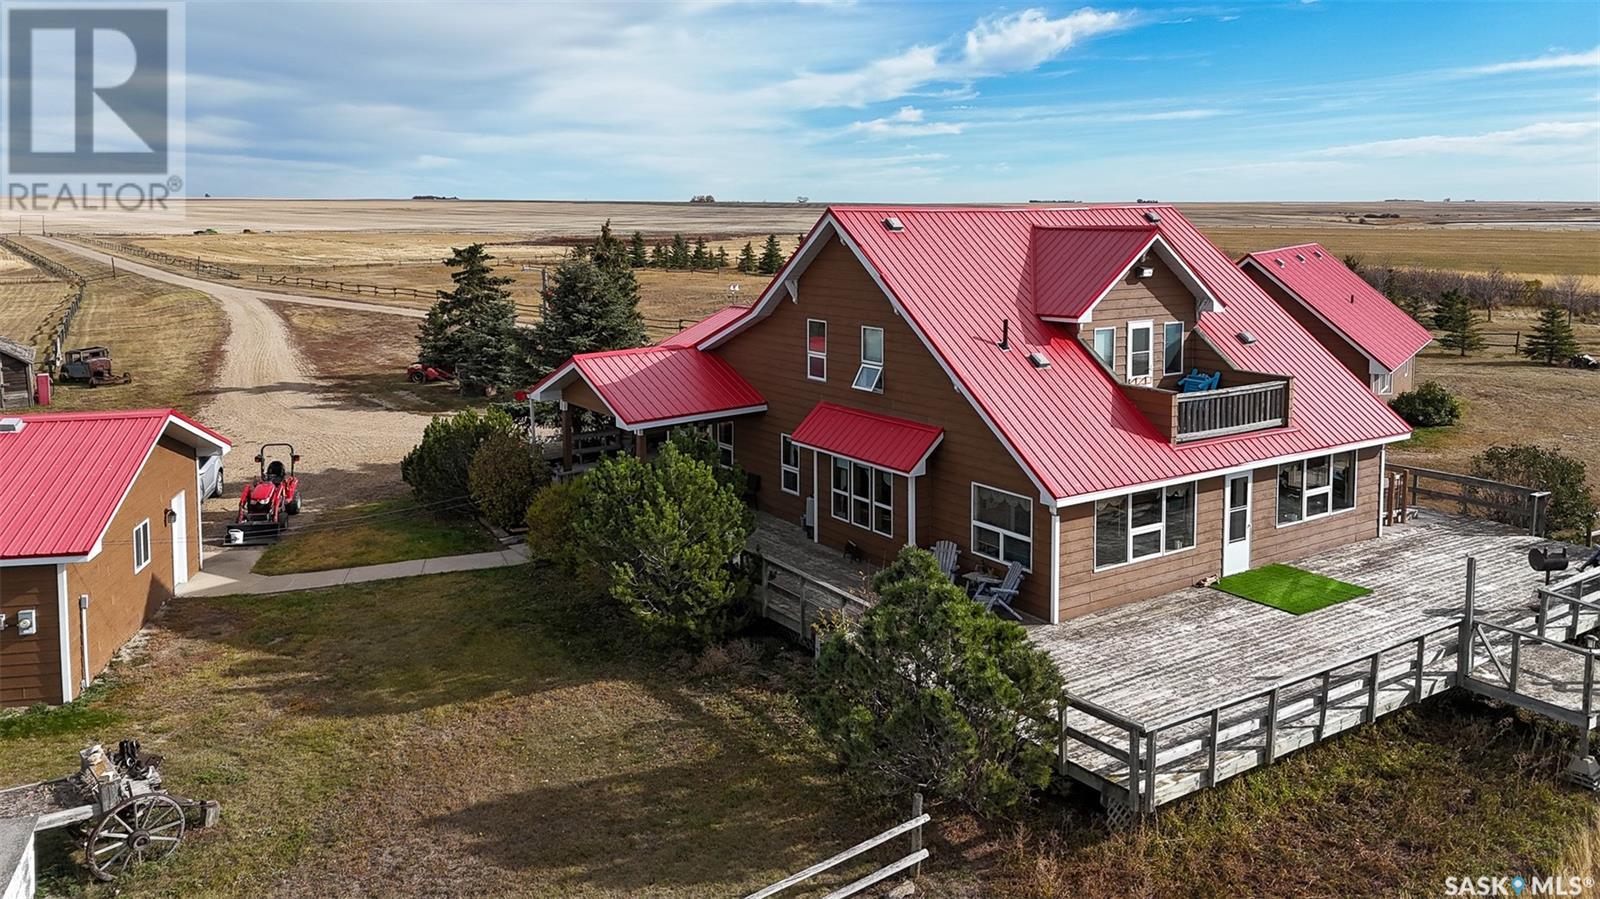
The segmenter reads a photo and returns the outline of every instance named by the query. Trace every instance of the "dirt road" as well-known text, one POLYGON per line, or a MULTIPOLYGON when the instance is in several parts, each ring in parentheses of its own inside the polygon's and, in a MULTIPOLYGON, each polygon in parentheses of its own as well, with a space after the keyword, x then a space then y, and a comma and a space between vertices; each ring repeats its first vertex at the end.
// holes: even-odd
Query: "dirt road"
MULTIPOLYGON (((284 323, 266 299, 421 318, 421 311, 330 299, 276 294, 187 277, 119 258, 118 269, 200 291, 214 297, 226 314, 231 329, 211 397, 200 413, 202 421, 234 440, 237 450, 229 459, 229 490, 250 474, 256 448, 263 442, 292 442, 299 451, 308 508, 328 508, 397 489, 400 459, 417 443, 430 416, 360 403, 322 390, 312 367, 294 348, 284 323)), ((65 252, 96 259, 104 255, 61 240, 38 238, 65 252)))

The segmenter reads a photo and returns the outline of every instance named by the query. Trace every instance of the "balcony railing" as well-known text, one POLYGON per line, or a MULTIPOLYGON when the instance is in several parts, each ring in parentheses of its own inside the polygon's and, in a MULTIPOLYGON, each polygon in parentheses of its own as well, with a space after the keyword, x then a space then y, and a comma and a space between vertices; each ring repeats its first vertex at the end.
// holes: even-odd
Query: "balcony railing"
POLYGON ((1177 427, 1176 440, 1180 442, 1230 435, 1286 425, 1288 418, 1288 381, 1278 380, 1193 393, 1177 394, 1177 427))

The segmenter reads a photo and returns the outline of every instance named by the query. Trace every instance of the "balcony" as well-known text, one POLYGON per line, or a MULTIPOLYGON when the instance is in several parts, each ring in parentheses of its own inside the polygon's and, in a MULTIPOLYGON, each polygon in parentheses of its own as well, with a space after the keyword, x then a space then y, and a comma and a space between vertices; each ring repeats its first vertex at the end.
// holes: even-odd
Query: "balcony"
POLYGON ((1223 370, 1222 386, 1211 390, 1184 393, 1162 388, 1124 384, 1123 389, 1144 415, 1173 443, 1183 443, 1286 426, 1289 418, 1291 379, 1276 375, 1236 370, 1223 370))

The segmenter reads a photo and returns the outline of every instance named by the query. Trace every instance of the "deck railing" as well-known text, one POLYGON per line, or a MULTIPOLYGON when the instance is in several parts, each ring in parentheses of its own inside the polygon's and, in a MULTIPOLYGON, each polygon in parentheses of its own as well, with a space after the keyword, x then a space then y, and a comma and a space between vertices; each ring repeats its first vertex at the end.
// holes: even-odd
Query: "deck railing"
POLYGON ((770 558, 756 551, 745 551, 744 564, 755 576, 758 603, 761 615, 789 631, 803 644, 815 651, 818 646, 818 637, 813 626, 824 613, 837 612, 856 618, 872 607, 869 600, 809 575, 800 568, 770 558))
POLYGON ((1403 473, 1409 497, 1390 497, 1392 505, 1404 500, 1406 508, 1413 508, 1426 499, 1432 507, 1465 514, 1472 514, 1526 529, 1529 534, 1542 535, 1545 531, 1550 492, 1456 473, 1415 467, 1389 464, 1390 473, 1403 473))
POLYGON ((1285 425, 1288 420, 1288 381, 1270 381, 1192 393, 1177 394, 1177 441, 1186 441, 1223 436, 1285 425))
POLYGON ((1548 636, 1552 627, 1561 627, 1568 642, 1575 640, 1580 632, 1586 632, 1600 627, 1600 577, 1600 568, 1592 568, 1571 575, 1547 586, 1537 588, 1539 603, 1537 619, 1537 632, 1542 637, 1548 636), (1584 626, 1585 615, 1593 615, 1588 626, 1584 626))

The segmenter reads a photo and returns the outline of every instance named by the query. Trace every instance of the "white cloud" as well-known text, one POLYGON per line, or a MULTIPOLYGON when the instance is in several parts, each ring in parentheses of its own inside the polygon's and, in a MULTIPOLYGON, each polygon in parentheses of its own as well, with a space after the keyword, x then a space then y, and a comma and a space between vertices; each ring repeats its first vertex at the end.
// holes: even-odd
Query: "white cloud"
POLYGON ((904 106, 892 115, 867 121, 855 121, 847 130, 854 133, 862 133, 874 136, 916 137, 959 134, 964 129, 960 123, 926 122, 923 110, 912 106, 904 106))
POLYGON ((930 84, 957 83, 1032 69, 1055 58, 1082 39, 1127 27, 1132 23, 1128 14, 1083 8, 1058 18, 1051 18, 1038 8, 1030 8, 1014 14, 983 19, 967 32, 959 47, 918 45, 851 70, 829 73, 804 72, 777 88, 789 100, 807 108, 838 106, 856 107, 903 97, 930 84))
POLYGON ((1584 150, 1593 154, 1600 138, 1600 122, 1580 122, 1536 122, 1520 128, 1469 135, 1432 135, 1375 141, 1331 147, 1314 152, 1313 156, 1359 156, 1369 158, 1396 158, 1444 155, 1477 155, 1539 158, 1569 150, 1584 150))
POLYGON ((1513 72, 1536 71, 1575 68, 1600 68, 1600 47, 1584 52, 1549 55, 1532 59, 1506 62, 1475 67, 1469 71, 1480 74, 1495 74, 1513 72))

